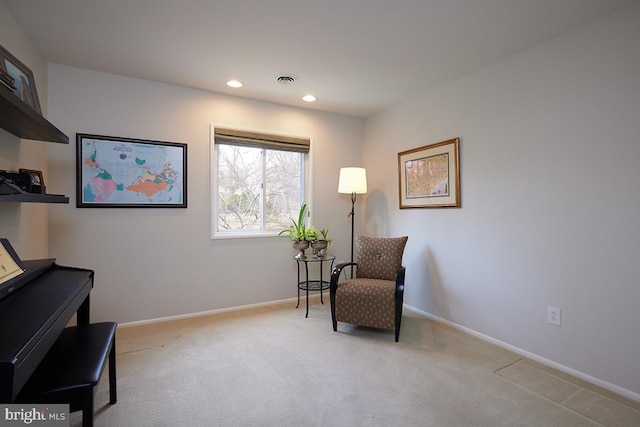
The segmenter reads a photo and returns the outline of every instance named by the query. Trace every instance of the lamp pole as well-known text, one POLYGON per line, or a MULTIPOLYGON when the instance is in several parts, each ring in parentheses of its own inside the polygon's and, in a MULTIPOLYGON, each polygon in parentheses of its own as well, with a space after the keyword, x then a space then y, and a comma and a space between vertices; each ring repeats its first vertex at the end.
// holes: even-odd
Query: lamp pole
MULTIPOLYGON (((355 220, 355 203, 357 194, 364 194, 367 192, 366 171, 364 168, 354 167, 346 167, 340 169, 338 192, 342 194, 350 194, 352 204, 352 208, 350 213, 351 219, 351 258, 350 262, 354 263, 355 220)), ((354 269, 352 264, 351 269, 351 279, 354 275, 354 269)))
MULTIPOLYGON (((356 193, 352 191, 351 196, 352 205, 351 216, 351 220, 352 224, 351 231, 351 263, 355 262, 354 261, 354 220, 355 210, 354 210, 356 198, 356 193)), ((352 264, 351 269, 351 277, 353 280, 353 271, 354 269, 352 264)))

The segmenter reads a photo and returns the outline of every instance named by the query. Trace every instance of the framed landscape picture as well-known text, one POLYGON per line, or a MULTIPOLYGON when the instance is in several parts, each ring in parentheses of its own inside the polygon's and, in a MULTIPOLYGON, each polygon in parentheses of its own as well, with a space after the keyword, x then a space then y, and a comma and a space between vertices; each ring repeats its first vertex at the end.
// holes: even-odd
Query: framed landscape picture
POLYGON ((398 153, 399 189, 399 209, 412 208, 427 208, 460 207, 460 178, 459 155, 459 138, 457 138, 398 153))
POLYGON ((76 134, 77 168, 77 208, 104 207, 120 208, 124 207, 187 208, 187 144, 85 134, 76 134))

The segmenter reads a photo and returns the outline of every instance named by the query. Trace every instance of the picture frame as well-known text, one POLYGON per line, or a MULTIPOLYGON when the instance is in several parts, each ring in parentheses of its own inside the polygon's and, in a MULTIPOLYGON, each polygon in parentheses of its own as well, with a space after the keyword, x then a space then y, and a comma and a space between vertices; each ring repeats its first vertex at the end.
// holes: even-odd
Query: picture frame
POLYGON ((25 173, 30 175, 31 177, 31 184, 34 185, 39 185, 44 186, 44 180, 42 171, 29 169, 21 169, 23 168, 19 169, 19 173, 25 173))
POLYGON ((418 208, 461 208, 459 137, 448 140, 398 153, 399 195, 399 209, 418 208))
POLYGON ((75 205, 79 208, 187 208, 187 144, 181 143, 108 136, 77 133, 76 138, 76 170, 77 174, 76 191, 77 201, 75 205))
POLYGON ((46 194, 46 187, 45 185, 42 171, 29 169, 23 169, 19 169, 19 173, 29 174, 30 178, 30 191, 28 192, 34 193, 46 194))
POLYGON ((32 71, 8 51, 0 45, 0 82, 11 91, 20 99, 40 114, 42 114, 41 108, 32 71))

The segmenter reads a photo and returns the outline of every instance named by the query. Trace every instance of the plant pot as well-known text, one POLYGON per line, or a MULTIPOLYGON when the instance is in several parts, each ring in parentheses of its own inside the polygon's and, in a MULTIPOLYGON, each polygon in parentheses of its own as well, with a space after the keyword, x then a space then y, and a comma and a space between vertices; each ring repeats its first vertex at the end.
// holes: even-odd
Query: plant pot
POLYGON ((293 258, 297 259, 306 259, 305 251, 309 246, 309 241, 305 240, 298 240, 293 242, 293 245, 294 249, 298 250, 298 254, 293 258))
POLYGON ((313 250, 314 257, 324 257, 326 249, 328 246, 328 241, 326 240, 316 240, 311 243, 311 246, 313 250))

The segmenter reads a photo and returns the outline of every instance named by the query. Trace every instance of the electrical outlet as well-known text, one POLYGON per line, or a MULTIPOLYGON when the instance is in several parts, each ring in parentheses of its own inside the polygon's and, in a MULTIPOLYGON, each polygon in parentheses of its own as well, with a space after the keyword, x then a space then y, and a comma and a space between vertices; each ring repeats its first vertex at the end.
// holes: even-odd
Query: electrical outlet
POLYGON ((562 325, 561 324, 561 309, 556 307, 548 306, 547 309, 547 323, 558 326, 562 325))

